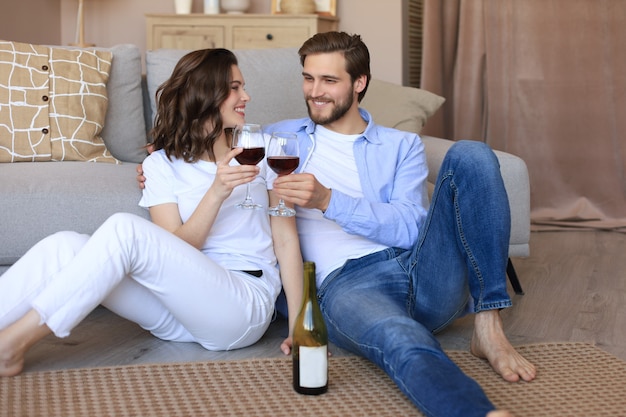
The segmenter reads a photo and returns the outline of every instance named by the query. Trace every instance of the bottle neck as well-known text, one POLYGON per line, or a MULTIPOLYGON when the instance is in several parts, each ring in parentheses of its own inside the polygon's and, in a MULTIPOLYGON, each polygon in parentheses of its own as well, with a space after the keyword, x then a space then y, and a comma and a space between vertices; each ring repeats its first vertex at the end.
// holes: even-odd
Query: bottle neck
POLYGON ((305 297, 312 300, 315 300, 317 291, 316 287, 315 270, 315 265, 311 262, 304 262, 304 285, 305 297))

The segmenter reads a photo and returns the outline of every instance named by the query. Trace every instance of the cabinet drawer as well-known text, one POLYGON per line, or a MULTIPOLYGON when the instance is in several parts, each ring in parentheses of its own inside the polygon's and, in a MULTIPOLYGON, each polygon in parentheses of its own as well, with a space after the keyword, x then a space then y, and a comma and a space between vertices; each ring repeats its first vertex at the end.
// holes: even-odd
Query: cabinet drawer
POLYGON ((251 27, 239 26, 233 28, 233 49, 240 49, 280 48, 295 47, 300 47, 303 42, 311 36, 308 26, 295 27, 278 27, 274 26, 260 27, 251 27))
POLYGON ((163 25, 163 26, 153 26, 153 38, 154 42, 153 49, 163 48, 196 50, 199 49, 224 47, 225 41, 224 28, 220 26, 171 26, 163 25))

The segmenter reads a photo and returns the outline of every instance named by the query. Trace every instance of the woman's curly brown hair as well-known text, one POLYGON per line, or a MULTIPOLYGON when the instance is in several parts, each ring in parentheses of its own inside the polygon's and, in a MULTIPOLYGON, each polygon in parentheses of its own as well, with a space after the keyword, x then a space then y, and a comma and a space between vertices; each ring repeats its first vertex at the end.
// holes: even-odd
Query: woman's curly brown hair
POLYGON ((235 56, 230 50, 218 48, 193 51, 182 57, 176 65, 170 78, 159 87, 155 97, 158 104, 154 127, 150 132, 155 150, 164 149, 167 156, 181 158, 187 162, 196 162, 206 151, 212 160, 216 160, 212 147, 222 133, 224 127, 219 108, 231 94, 232 66, 238 64, 235 56))

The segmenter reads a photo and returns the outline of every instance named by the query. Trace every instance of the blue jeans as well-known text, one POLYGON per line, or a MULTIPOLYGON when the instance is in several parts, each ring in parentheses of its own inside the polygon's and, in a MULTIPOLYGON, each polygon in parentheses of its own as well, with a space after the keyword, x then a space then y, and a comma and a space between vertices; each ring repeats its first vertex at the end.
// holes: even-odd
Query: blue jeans
POLYGON ((340 347, 365 357, 381 367, 417 407, 428 416, 483 416, 494 408, 478 384, 462 372, 447 356, 433 335, 466 312, 505 308, 512 305, 506 289, 506 269, 510 229, 510 215, 507 196, 495 154, 481 142, 461 141, 454 144, 446 155, 439 174, 426 223, 422 227, 418 243, 410 250, 391 248, 357 259, 349 260, 325 279, 320 287, 318 294, 331 341, 340 347))

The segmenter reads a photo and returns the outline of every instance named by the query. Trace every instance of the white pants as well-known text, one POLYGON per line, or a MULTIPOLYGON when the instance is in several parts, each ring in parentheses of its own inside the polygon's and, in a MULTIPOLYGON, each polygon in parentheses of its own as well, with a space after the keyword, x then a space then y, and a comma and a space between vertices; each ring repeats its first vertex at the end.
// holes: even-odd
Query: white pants
POLYGON ((244 347, 255 343, 266 331, 272 317, 275 300, 263 279, 242 272, 226 270, 195 248, 151 222, 127 213, 112 215, 91 237, 73 232, 59 232, 40 241, 0 277, 0 329, 5 328, 33 308, 37 311, 46 325, 59 337, 64 337, 95 308, 100 304, 123 317, 135 322, 161 339, 176 341, 195 341, 210 350, 226 350, 244 347))

